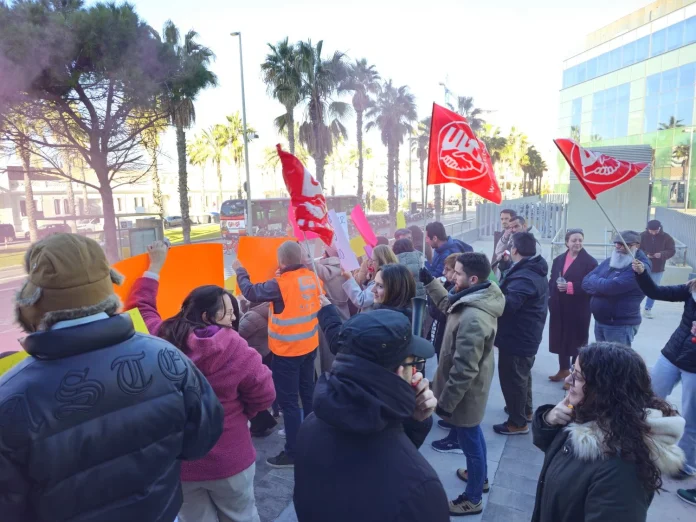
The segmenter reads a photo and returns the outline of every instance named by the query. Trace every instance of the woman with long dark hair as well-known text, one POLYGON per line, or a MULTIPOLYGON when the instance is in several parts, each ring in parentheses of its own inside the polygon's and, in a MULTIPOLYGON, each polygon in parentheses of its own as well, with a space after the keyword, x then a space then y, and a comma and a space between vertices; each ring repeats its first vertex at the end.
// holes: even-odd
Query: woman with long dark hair
POLYGON ((253 484, 256 452, 252 444, 248 421, 260 412, 270 407, 276 397, 270 370, 262 364, 261 357, 238 333, 239 309, 236 299, 225 289, 212 285, 196 288, 186 297, 178 314, 163 321, 156 308, 159 274, 166 261, 168 246, 159 241, 148 247, 150 266, 144 276, 135 282, 125 309, 138 307, 150 333, 170 342, 189 357, 210 383, 224 408, 224 423, 223 434, 213 449, 201 460, 182 463, 181 476, 184 501, 179 516, 181 522, 213 522, 220 520, 255 522, 260 521, 255 502, 253 484))
MULTIPOLYGON (((591 316, 590 305, 590 297, 582 288, 583 279, 598 266, 598 262, 583 249, 584 235, 582 229, 568 229, 565 238, 567 251, 554 259, 549 280, 549 310, 550 314, 549 333, 549 352, 558 355, 559 367, 558 373, 548 378, 554 382, 562 382, 569 375, 571 365, 577 356, 579 348, 588 343, 591 316)), ((566 383, 563 389, 567 389, 566 383)))
POLYGON ((375 274, 375 283, 372 287, 372 291, 374 295, 374 301, 377 308, 387 308, 402 312, 411 320, 411 316, 412 298, 416 297, 416 283, 414 278, 408 268, 401 264, 389 264, 381 266, 375 274))
POLYGON ((537 488, 536 502, 532 522, 584 522, 589 520, 644 522, 654 493, 662 487, 662 473, 676 473, 684 462, 684 453, 676 444, 684 432, 684 420, 663 400, 654 394, 649 373, 643 359, 631 348, 617 343, 599 342, 582 348, 567 381, 570 385, 568 396, 556 406, 542 406, 535 412, 533 424, 534 444, 546 453, 537 488))

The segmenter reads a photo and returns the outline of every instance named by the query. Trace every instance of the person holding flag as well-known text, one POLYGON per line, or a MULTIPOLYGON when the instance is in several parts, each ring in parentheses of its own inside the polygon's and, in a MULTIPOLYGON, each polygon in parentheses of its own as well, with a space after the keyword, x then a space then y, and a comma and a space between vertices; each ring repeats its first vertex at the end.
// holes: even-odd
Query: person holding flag
MULTIPOLYGON (((314 387, 314 363, 319 343, 317 314, 321 307, 322 285, 317 274, 304 266, 305 259, 300 244, 292 239, 281 244, 277 251, 279 275, 263 283, 252 284, 248 273, 237 259, 232 264, 237 276, 237 282, 245 298, 251 302, 271 302, 268 325, 269 335, 269 349, 273 354, 272 369, 278 402, 284 417, 286 436, 285 448, 280 454, 266 460, 271 468, 294 468, 297 433, 302 422, 312 411, 314 387), (299 398, 302 403, 302 411, 299 405, 299 398)), ((295 156, 285 152, 278 146, 278 152, 282 165, 284 178, 300 231, 316 233, 329 246, 333 243, 334 232, 329 222, 325 199, 320 185, 295 156)))

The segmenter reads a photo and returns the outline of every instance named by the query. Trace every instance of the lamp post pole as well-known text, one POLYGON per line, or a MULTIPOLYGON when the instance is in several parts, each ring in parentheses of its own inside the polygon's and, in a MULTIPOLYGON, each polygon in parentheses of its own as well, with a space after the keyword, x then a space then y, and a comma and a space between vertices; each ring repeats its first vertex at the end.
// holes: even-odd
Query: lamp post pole
POLYGON ((245 92, 242 44, 242 36, 241 32, 233 32, 230 36, 239 36, 240 69, 242 102, 242 117, 243 129, 244 149, 245 159, 246 181, 247 218, 246 221, 246 231, 248 236, 252 236, 252 206, 250 180, 248 145, 248 136, 246 115, 245 92))

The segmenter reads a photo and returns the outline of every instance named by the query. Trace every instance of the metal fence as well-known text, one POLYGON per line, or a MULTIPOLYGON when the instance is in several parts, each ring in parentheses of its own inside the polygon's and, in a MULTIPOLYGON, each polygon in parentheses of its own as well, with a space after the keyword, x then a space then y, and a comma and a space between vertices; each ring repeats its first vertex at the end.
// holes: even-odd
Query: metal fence
POLYGON ((664 231, 671 235, 674 239, 679 241, 685 245, 686 249, 685 257, 686 263, 693 267, 696 267, 696 215, 692 215, 666 208, 658 207, 655 213, 655 219, 659 220, 662 224, 664 231))
POLYGON ((476 226, 476 218, 469 218, 469 219, 453 223, 445 224, 445 229, 448 235, 470 244, 479 239, 479 230, 476 226))
MULTIPOLYGON (((525 218, 528 226, 534 226, 539 232, 541 236, 536 239, 553 239, 560 230, 565 230, 567 219, 567 194, 554 195, 558 196, 557 201, 544 201, 542 197, 527 198, 503 201, 501 205, 486 203, 477 205, 476 214, 476 224, 480 237, 492 237, 496 231, 501 231, 499 212, 504 209, 511 209, 525 218)), ((543 198, 548 198, 553 195, 548 195, 543 198)))

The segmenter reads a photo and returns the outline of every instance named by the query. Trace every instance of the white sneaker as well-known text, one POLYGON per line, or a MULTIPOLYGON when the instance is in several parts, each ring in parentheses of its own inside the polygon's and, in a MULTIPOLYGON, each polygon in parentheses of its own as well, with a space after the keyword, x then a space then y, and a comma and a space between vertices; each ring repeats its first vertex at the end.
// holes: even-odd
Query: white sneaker
POLYGON ((643 313, 643 315, 645 318, 652 319, 653 317, 652 311, 648 309, 645 309, 643 313))

